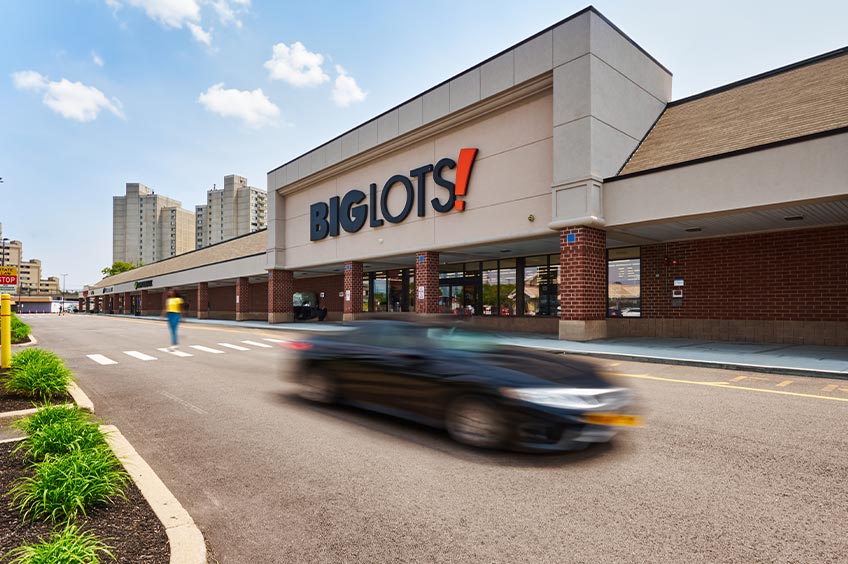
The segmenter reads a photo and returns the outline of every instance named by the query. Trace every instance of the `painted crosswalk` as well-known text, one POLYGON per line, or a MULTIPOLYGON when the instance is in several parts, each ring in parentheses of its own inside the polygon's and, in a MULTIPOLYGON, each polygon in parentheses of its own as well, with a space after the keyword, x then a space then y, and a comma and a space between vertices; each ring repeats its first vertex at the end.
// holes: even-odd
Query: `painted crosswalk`
POLYGON ((170 350, 167 348, 160 348, 156 350, 181 358, 188 357, 192 357, 193 355, 184 351, 178 350, 180 349, 170 350))
POLYGON ((110 365, 117 364, 117 362, 103 355, 99 354, 92 354, 87 356, 88 358, 101 365, 110 365))
MULTIPOLYGON (((125 355, 140 361, 152 361, 167 357, 188 358, 197 355, 195 351, 210 354, 224 354, 229 351, 253 351, 259 349, 270 349, 274 347, 272 343, 276 344, 289 342, 285 339, 269 338, 262 338, 262 342, 258 340, 242 340, 239 344, 222 342, 216 344, 217 348, 210 346, 192 344, 185 347, 172 350, 168 347, 157 348, 158 355, 154 356, 141 351, 131 350, 121 352, 125 355), (185 348, 192 349, 192 352, 187 352, 185 348)), ((100 365, 118 365, 120 361, 103 354, 87 354, 87 358, 100 365)))
POLYGON ((201 345, 189 345, 193 349, 214 354, 224 354, 224 351, 201 345))
POLYGON ((246 340, 240 342, 242 342, 242 343, 262 348, 271 348, 272 346, 265 343, 261 343, 256 341, 246 340))
POLYGON ((243 346, 227 343, 218 343, 218 345, 223 347, 228 348, 239 351, 247 351, 252 350, 247 347, 241 347, 243 346))
POLYGON ((157 357, 151 356, 141 352, 137 351, 123 351, 123 353, 127 355, 138 359, 144 361, 150 361, 157 360, 157 357))

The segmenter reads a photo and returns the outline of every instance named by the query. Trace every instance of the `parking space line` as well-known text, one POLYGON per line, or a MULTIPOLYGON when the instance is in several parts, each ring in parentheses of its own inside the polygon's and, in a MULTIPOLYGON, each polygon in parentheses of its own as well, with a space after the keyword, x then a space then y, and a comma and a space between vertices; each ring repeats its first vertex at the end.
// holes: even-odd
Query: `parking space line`
POLYGON ((167 348, 158 348, 157 350, 179 357, 192 357, 193 355, 189 353, 183 351, 177 350, 170 350, 167 348))
POLYGON ((746 376, 738 376, 730 380, 730 382, 737 382, 746 379, 746 376))
POLYGON ((740 386, 736 386, 724 383, 719 383, 667 378, 642 374, 629 374, 625 373, 605 372, 609 375, 675 383, 677 383, 706 386, 717 388, 775 394, 833 401, 848 402, 848 398, 844 398, 801 393, 778 390, 755 388, 740 386))
POLYGON ((117 364, 117 362, 103 355, 99 354, 92 354, 90 355, 86 355, 88 358, 101 365, 108 365, 117 364))
POLYGON ((821 391, 826 392, 830 392, 835 391, 838 387, 838 385, 832 384, 831 385, 827 385, 823 387, 821 391))
POLYGON ((143 361, 148 361, 157 360, 157 358, 138 351, 123 351, 123 353, 127 355, 143 361))
POLYGON ((191 348, 204 352, 206 352, 216 354, 224 354, 224 351, 200 345, 190 345, 191 348))
POLYGON ((778 387, 785 387, 793 383, 789 380, 785 380, 775 385, 778 387))
POLYGON ((285 343, 290 341, 284 339, 268 338, 263 338, 264 342, 265 341, 276 343, 285 343))
POLYGON ((237 345, 232 344, 228 343, 218 343, 218 345, 224 347, 240 351, 246 351, 251 350, 251 349, 237 345))
POLYGON ((243 340, 242 343, 262 348, 272 348, 272 345, 267 344, 249 340, 243 340))

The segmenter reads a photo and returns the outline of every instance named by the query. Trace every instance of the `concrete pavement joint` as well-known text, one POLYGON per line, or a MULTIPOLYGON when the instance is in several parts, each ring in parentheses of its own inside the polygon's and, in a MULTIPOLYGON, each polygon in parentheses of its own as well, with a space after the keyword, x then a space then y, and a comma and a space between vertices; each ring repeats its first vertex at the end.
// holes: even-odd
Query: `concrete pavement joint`
POLYGON ((170 543, 170 564, 206 564, 207 551, 203 536, 191 517, 152 469, 140 456, 115 426, 101 424, 100 428, 113 451, 129 474, 165 528, 170 543))

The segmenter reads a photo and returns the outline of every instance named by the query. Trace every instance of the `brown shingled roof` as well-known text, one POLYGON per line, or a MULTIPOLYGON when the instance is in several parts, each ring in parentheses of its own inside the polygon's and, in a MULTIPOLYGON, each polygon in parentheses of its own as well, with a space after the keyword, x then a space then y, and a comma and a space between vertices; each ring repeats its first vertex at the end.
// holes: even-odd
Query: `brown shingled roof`
POLYGON ((253 233, 232 239, 204 248, 179 255, 106 278, 89 287, 94 289, 131 281, 153 277, 243 257, 264 253, 267 249, 267 233, 265 229, 253 233))
POLYGON ((691 161, 842 128, 848 127, 848 48, 840 50, 709 92, 670 104, 618 175, 623 175, 691 161))

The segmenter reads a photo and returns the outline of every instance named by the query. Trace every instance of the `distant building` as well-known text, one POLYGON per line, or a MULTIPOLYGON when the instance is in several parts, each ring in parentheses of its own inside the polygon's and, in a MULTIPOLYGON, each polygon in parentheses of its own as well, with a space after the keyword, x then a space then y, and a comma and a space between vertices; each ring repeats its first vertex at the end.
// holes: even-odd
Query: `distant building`
MULTIPOLYGON (((17 267, 18 274, 18 284, 14 294, 19 296, 23 295, 58 294, 59 290, 58 277, 51 277, 47 279, 41 279, 42 271, 42 262, 38 259, 23 260, 22 242, 18 240, 3 240, 0 246, 0 265, 17 267)), ((0 239, 2 239, 2 224, 0 224, 0 239)))
POLYGON ((224 190, 214 189, 207 191, 207 204, 195 206, 195 245, 198 249, 230 239, 266 228, 267 195, 264 190, 247 185, 247 179, 237 175, 229 175, 224 178, 224 190))
POLYGON ((40 259, 31 259, 28 261, 21 261, 18 269, 19 287, 19 293, 28 295, 38 293, 40 286, 42 266, 40 259))
POLYGON ((60 295, 60 281, 58 277, 54 276, 39 280, 38 287, 38 293, 45 295, 60 295))
POLYGON ((147 186, 139 183, 127 183, 125 196, 113 196, 113 262, 122 261, 136 264, 143 263, 147 264, 193 250, 194 214, 182 208, 180 201, 157 194, 147 186))

